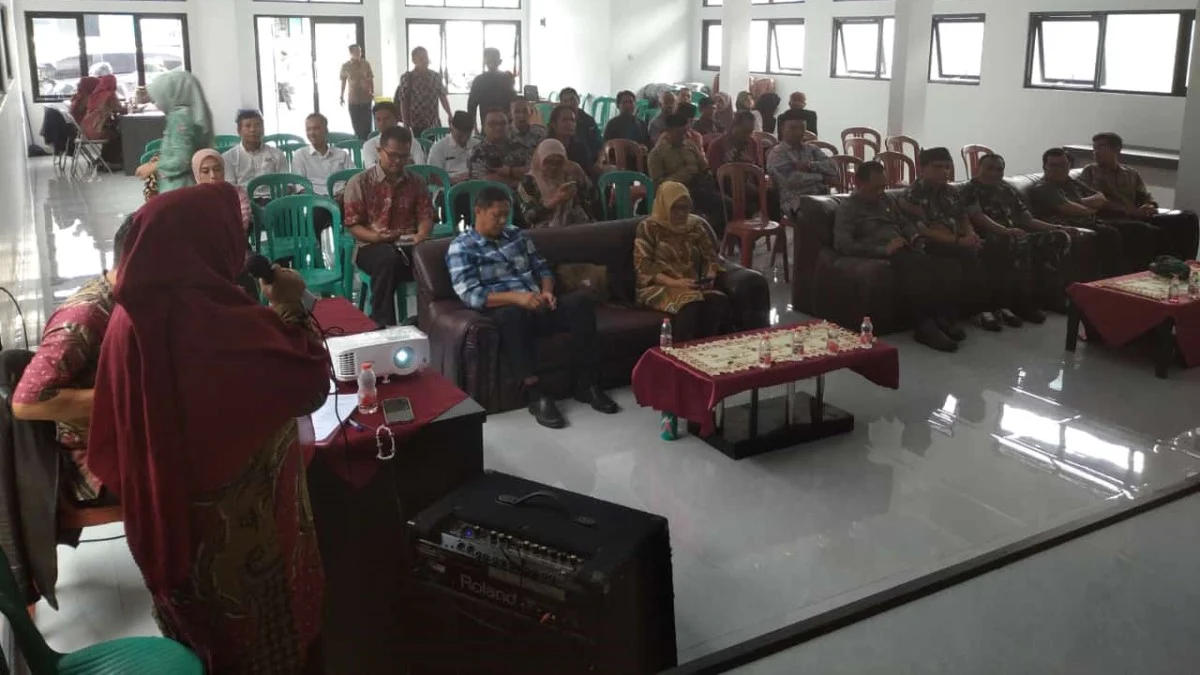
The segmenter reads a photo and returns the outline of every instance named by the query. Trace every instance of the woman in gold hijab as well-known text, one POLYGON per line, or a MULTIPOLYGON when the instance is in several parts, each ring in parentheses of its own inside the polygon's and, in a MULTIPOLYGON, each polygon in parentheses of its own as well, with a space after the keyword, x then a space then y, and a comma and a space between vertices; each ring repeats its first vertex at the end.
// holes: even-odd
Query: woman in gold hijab
POLYGON ((659 185, 651 215, 638 226, 634 249, 634 262, 637 278, 637 300, 640 305, 673 315, 673 336, 678 342, 719 335, 729 313, 730 303, 727 295, 714 289, 714 281, 723 271, 710 232, 700 217, 691 214, 692 202, 688 189, 682 183, 667 181, 659 185))

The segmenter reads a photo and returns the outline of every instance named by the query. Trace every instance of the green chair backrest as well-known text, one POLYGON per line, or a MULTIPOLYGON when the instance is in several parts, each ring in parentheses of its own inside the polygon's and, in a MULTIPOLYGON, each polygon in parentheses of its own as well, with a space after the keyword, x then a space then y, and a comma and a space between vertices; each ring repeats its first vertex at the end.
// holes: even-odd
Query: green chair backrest
POLYGON ((631 192, 635 183, 640 183, 645 189, 647 194, 646 199, 648 203, 652 204, 655 196, 655 190, 651 178, 643 173, 631 171, 613 171, 602 175, 597 181, 597 187, 599 191, 605 219, 609 220, 631 218, 635 216, 635 208, 631 192), (610 207, 608 192, 611 188, 614 193, 614 204, 610 207))
POLYGON ((153 152, 157 153, 157 151, 161 148, 163 141, 161 138, 149 141, 146 145, 144 149, 144 154, 153 152))
POLYGON ((648 123, 658 116, 660 109, 658 108, 647 107, 637 110, 636 115, 640 120, 648 123))
POLYGON ((599 127, 603 129, 607 123, 613 116, 617 108, 617 102, 615 98, 607 97, 599 97, 594 100, 591 109, 591 115, 596 121, 599 127))
POLYGON ((349 140, 358 140, 358 137, 354 133, 338 132, 329 132, 327 135, 327 142, 331 144, 336 144, 337 142, 349 140))
POLYGON ((497 187, 503 190, 507 194, 512 205, 508 221, 509 226, 513 221, 513 212, 517 207, 512 190, 505 184, 493 181, 479 180, 468 180, 453 186, 447 193, 447 211, 450 223, 456 226, 461 221, 470 222, 469 216, 473 216, 474 207, 479 194, 485 187, 497 187), (458 195, 465 194, 469 196, 469 204, 470 214, 460 214, 456 212, 458 195))
POLYGON ((213 148, 220 153, 225 153, 240 144, 241 138, 235 135, 219 135, 214 138, 213 148))
POLYGON ((364 143, 356 137, 352 138, 333 142, 333 146, 343 149, 349 150, 356 166, 362 169, 363 165, 362 151, 364 143))
POLYGON ((378 137, 382 133, 378 130, 374 130, 369 134, 368 139, 369 140, 378 137))
POLYGON ((416 139, 420 146, 424 152, 426 157, 427 158, 431 151, 434 141, 424 137, 419 137, 421 138, 416 139))
POLYGON ((258 197, 265 196, 268 191, 270 200, 274 200, 286 196, 291 193, 290 187, 303 187, 309 194, 313 192, 311 181, 300 175, 289 173, 276 173, 274 174, 267 174, 251 180, 247 186, 247 192, 251 199, 258 197))
POLYGON ((427 129, 421 134, 420 138, 424 139, 428 139, 435 142, 450 134, 450 128, 446 127, 437 127, 433 128, 427 129))
POLYGON ((295 143, 306 144, 306 139, 293 134, 285 134, 281 133, 268 135, 263 138, 263 143, 269 145, 282 149, 285 143, 295 143))
POLYGON ((560 93, 558 90, 553 90, 546 96, 546 100, 550 102, 558 102, 560 93))
POLYGON ((550 116, 556 105, 555 103, 548 103, 545 102, 536 104, 535 108, 537 110, 543 125, 548 125, 550 120, 550 116))
MULTIPOLYGON (((439 167, 428 165, 411 165, 406 168, 406 172, 422 177, 426 184, 432 199, 437 199, 437 192, 441 191, 444 204, 444 212, 449 220, 451 213, 449 197, 452 185, 449 174, 439 167)), ((456 225, 458 221, 453 221, 450 225, 456 225)))
POLYGON ((145 152, 140 158, 139 161, 139 165, 148 163, 155 158, 159 154, 158 150, 153 150, 145 152))
POLYGON ((263 210, 263 227, 268 243, 287 240, 294 243, 292 267, 298 271, 324 268, 319 242, 315 233, 314 214, 318 208, 326 210, 332 214, 334 233, 342 232, 341 212, 334 200, 311 194, 285 196, 271 201, 263 210))
POLYGON ((361 168, 357 169, 350 169, 337 172, 333 174, 328 178, 327 187, 330 198, 334 198, 337 193, 336 187, 340 184, 348 182, 354 176, 361 172, 361 168))
MULTIPOLYGON (((28 664, 31 672, 35 674, 57 672, 57 663, 63 656, 50 648, 28 614, 25 596, 21 591, 4 552, 0 549, 0 606, 0 610, 10 623, 18 645, 28 664)), ((5 662, 0 658, 0 666, 5 662)))

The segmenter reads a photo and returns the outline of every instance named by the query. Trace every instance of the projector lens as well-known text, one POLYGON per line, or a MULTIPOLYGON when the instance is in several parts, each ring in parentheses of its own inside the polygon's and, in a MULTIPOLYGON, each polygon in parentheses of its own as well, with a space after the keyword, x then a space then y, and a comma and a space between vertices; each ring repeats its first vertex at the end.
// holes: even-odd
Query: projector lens
POLYGON ((393 359, 394 365, 401 369, 409 367, 413 360, 413 353, 411 348, 405 347, 397 350, 394 354, 393 359))

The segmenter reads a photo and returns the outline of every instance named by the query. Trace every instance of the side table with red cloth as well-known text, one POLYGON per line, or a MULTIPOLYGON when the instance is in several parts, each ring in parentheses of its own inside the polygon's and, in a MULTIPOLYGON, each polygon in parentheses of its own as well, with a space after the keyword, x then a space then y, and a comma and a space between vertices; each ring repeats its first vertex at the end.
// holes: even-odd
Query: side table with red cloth
MULTIPOLYGON (((1098 337, 1109 346, 1122 346, 1151 331, 1158 331, 1156 374, 1165 378, 1176 347, 1188 367, 1200 366, 1200 301, 1184 297, 1174 303, 1128 292, 1107 285, 1112 279, 1093 282, 1072 284, 1067 291, 1071 301, 1066 346, 1067 351, 1075 351, 1081 319, 1090 330, 1094 329, 1098 337)), ((1153 274, 1147 271, 1115 279, 1134 278, 1153 274)))

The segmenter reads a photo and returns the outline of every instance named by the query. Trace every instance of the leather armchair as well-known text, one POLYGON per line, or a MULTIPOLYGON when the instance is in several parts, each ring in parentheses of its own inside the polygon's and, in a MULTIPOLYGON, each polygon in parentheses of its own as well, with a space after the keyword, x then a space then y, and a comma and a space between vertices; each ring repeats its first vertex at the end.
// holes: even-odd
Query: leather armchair
MULTIPOLYGON (((430 338, 431 364, 492 413, 519 408, 524 404, 520 385, 500 362, 498 333, 489 316, 464 306, 453 290, 444 258, 451 242, 447 239, 422 243, 414 252, 415 279, 418 285, 418 325, 430 338)), ((645 350, 657 345, 663 313, 635 306, 635 275, 633 267, 633 245, 639 218, 561 228, 532 230, 527 233, 552 267, 567 263, 593 263, 607 267, 610 299, 597 307, 600 385, 607 387, 627 385, 633 368, 645 350)), ((737 331, 768 326, 770 308, 769 285, 760 273, 726 262, 726 272, 718 281, 718 288, 729 295, 734 313, 730 329, 737 331)), ((556 395, 566 395, 571 389, 566 366, 569 360, 564 336, 554 336, 539 343, 539 361, 543 386, 556 395)))

